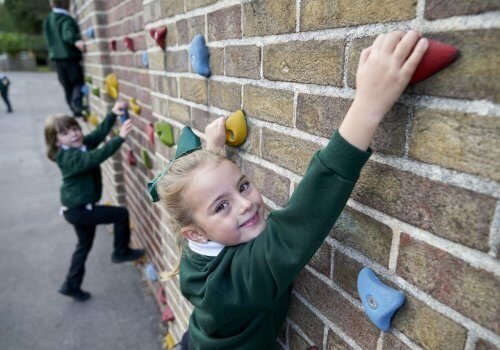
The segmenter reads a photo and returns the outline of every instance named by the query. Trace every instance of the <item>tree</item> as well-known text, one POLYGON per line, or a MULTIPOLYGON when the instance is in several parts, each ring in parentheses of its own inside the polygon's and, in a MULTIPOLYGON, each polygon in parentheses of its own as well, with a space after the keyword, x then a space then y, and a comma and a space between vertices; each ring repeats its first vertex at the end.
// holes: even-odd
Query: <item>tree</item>
POLYGON ((48 0, 30 0, 28 1, 24 0, 4 0, 4 6, 12 20, 17 31, 28 34, 35 35, 39 35, 43 33, 43 23, 51 9, 48 0))

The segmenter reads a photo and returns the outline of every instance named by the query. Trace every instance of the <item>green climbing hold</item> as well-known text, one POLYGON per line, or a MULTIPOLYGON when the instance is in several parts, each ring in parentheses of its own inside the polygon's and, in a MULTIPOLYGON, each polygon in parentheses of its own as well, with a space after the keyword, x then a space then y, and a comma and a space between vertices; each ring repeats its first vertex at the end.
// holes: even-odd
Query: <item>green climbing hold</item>
POLYGON ((158 121, 154 123, 154 130, 161 142, 167 146, 171 147, 175 144, 173 130, 171 125, 167 123, 159 121, 158 121))

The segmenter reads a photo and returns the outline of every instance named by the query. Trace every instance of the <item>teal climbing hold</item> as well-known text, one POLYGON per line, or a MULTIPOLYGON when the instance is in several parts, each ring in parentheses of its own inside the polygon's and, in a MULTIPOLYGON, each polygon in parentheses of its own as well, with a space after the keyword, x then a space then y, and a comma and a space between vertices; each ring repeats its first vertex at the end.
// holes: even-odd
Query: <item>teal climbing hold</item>
POLYGON ((373 272, 370 268, 365 267, 360 272, 358 276, 357 283, 358 293, 361 299, 365 312, 373 323, 380 329, 386 331, 390 328, 391 322, 397 310, 401 307, 405 300, 404 294, 382 283, 373 272))
POLYGON ((195 72, 203 76, 209 77, 211 73, 209 63, 209 52, 204 39, 203 35, 199 34, 193 38, 190 46, 189 51, 190 58, 192 67, 195 72))

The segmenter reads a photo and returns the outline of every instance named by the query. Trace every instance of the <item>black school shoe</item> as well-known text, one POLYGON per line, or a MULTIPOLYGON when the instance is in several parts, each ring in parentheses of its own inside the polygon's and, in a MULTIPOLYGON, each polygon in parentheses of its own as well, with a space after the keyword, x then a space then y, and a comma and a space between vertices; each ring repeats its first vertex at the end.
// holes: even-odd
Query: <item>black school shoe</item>
POLYGON ((145 252, 144 249, 128 249, 125 254, 120 254, 112 253, 111 260, 114 263, 120 263, 138 260, 139 259, 143 257, 145 252))
POLYGON ((76 301, 81 302, 83 302, 89 299, 90 299, 91 295, 89 292, 84 291, 79 288, 74 289, 70 289, 64 285, 59 289, 59 293, 72 298, 76 301))

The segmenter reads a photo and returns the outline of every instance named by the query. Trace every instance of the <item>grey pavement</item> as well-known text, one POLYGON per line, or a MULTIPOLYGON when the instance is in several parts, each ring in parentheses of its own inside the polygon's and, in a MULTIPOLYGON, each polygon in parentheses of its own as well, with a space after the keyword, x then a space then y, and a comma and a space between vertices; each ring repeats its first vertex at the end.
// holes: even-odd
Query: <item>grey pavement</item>
POLYGON ((64 279, 76 241, 76 236, 71 226, 58 214, 60 175, 57 166, 46 158, 43 137, 43 126, 46 116, 54 113, 69 112, 63 97, 63 91, 53 73, 36 73, 6 72, 12 82, 10 96, 15 113, 7 115, 5 105, 0 100, 0 350, 107 349, 161 349, 160 315, 155 302, 137 268, 132 264, 111 264, 110 259, 112 248, 112 235, 102 226, 98 229, 94 246, 89 256, 83 288, 92 293, 92 299, 82 304, 60 295, 57 291, 64 279))

